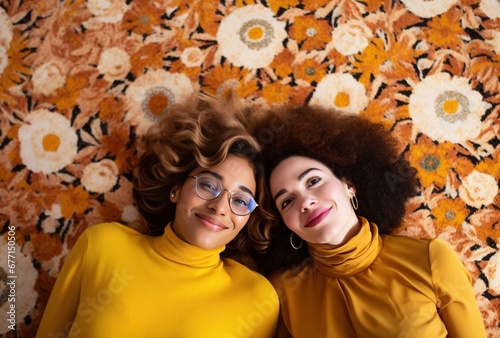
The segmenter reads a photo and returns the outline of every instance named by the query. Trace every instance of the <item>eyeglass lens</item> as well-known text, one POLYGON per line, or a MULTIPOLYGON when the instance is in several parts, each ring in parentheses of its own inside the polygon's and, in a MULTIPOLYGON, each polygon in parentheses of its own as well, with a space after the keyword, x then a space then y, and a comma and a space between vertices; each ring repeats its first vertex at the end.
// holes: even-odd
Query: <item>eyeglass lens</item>
MULTIPOLYGON (((220 196, 221 193, 225 190, 217 179, 209 176, 194 176, 196 183, 195 189, 199 197, 206 200, 212 200, 220 196)), ((257 204, 251 195, 245 192, 230 192, 229 204, 231 209, 235 214, 243 216, 249 214, 256 208, 257 204)))

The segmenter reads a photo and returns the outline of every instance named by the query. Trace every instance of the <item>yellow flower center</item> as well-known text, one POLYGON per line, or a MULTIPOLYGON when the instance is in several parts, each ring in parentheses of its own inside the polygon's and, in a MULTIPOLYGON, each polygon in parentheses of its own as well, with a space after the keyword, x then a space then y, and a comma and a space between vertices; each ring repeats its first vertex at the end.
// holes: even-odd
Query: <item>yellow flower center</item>
POLYGON ((256 27, 252 27, 248 32, 248 38, 255 41, 261 39, 264 34, 264 32, 262 28, 258 26, 256 27))
POLYGON ((168 97, 159 91, 158 93, 154 93, 150 98, 148 102, 148 106, 149 110, 150 113, 156 116, 159 116, 164 113, 168 106, 168 97))
POLYGON ((445 113, 448 114, 452 115, 456 113, 457 112, 459 108, 459 104, 458 100, 454 99, 449 99, 444 102, 442 108, 445 113))
POLYGON ((49 152, 56 152, 58 149, 61 143, 60 138, 56 135, 52 134, 48 134, 44 136, 42 140, 42 144, 44 151, 49 152))
POLYGON ((340 92, 335 96, 334 103, 336 107, 343 108, 349 106, 350 102, 350 97, 348 93, 340 92))

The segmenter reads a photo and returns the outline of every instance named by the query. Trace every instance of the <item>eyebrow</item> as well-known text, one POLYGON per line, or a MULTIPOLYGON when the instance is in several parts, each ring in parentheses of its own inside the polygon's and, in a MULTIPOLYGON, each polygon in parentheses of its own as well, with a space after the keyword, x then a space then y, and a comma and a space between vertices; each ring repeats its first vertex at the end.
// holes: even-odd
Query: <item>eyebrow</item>
MULTIPOLYGON (((310 171, 317 170, 321 170, 317 168, 312 167, 314 168, 309 168, 305 170, 305 171, 300 174, 299 175, 297 178, 298 181, 302 180, 310 171)), ((276 201, 279 197, 287 192, 287 190, 283 188, 274 196, 274 201, 276 204, 276 201)))
MULTIPOLYGON (((224 181, 224 177, 219 174, 210 170, 206 170, 206 169, 197 173, 196 176, 198 176, 201 174, 208 174, 221 181, 224 181)), ((243 185, 239 185, 238 188, 243 191, 249 193, 253 198, 254 196, 254 195, 252 191, 250 189, 243 185)))

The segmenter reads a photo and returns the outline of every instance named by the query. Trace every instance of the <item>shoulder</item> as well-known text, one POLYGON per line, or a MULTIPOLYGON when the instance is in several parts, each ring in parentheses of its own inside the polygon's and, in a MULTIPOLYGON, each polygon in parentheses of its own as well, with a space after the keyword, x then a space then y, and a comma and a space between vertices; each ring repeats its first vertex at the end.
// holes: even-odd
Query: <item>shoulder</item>
POLYGON ((452 248, 452 247, 442 240, 438 239, 434 239, 430 241, 429 251, 430 253, 430 261, 433 272, 441 274, 453 274, 455 270, 455 272, 468 274, 466 269, 456 252, 452 248))
POLYGON ((91 226, 85 230, 82 236, 85 235, 93 239, 96 237, 109 236, 118 236, 119 238, 123 237, 144 236, 132 228, 131 228, 119 223, 115 222, 111 222, 109 223, 102 223, 91 226))
POLYGON ((144 235, 131 228, 119 223, 113 222, 111 223, 102 223, 94 225, 86 229, 80 237, 78 241, 85 241, 90 249, 95 248, 101 252, 104 250, 112 250, 132 242, 138 242, 147 236, 144 235))
POLYGON ((308 257, 297 264, 287 269, 282 269, 272 274, 269 278, 270 281, 275 288, 281 292, 283 290, 289 288, 295 290, 305 285, 307 281, 315 280, 315 278, 309 278, 317 273, 317 264, 312 257, 308 257))
POLYGON ((273 286, 268 279, 259 273, 250 269, 244 265, 232 259, 228 258, 224 258, 220 259, 223 261, 225 271, 231 276, 231 278, 243 284, 247 287, 252 288, 260 288, 266 290, 274 290, 273 286))
POLYGON ((391 255, 397 257, 420 257, 428 261, 429 257, 429 247, 432 240, 426 239, 420 239, 406 236, 398 235, 382 235, 383 242, 383 246, 382 255, 391 255))

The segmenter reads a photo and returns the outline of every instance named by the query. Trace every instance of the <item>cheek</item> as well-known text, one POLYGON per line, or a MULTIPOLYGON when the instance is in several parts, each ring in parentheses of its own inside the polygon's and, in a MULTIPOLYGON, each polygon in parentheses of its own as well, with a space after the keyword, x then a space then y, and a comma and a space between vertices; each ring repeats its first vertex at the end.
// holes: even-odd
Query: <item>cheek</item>
POLYGON ((239 231, 246 225, 250 217, 248 216, 244 217, 240 217, 236 216, 236 218, 232 218, 232 221, 234 225, 236 230, 239 231))
POLYGON ((286 212, 283 214, 281 214, 282 219, 285 224, 289 229, 293 230, 298 227, 297 225, 298 217, 294 217, 292 212, 286 212))

